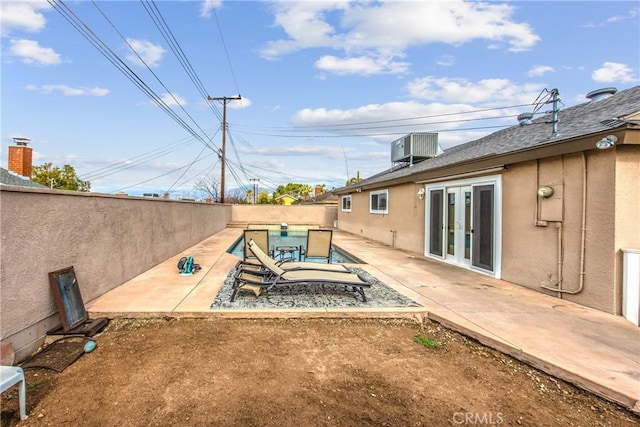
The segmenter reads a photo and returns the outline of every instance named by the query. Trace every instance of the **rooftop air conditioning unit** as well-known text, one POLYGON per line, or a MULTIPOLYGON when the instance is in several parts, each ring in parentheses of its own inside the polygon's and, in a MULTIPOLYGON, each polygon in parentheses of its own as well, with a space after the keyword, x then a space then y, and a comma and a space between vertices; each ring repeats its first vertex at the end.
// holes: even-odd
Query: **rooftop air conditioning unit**
POLYGON ((438 133, 412 133, 396 140, 391 143, 391 160, 393 163, 400 162, 406 162, 412 164, 418 161, 434 157, 444 152, 438 143, 438 133))

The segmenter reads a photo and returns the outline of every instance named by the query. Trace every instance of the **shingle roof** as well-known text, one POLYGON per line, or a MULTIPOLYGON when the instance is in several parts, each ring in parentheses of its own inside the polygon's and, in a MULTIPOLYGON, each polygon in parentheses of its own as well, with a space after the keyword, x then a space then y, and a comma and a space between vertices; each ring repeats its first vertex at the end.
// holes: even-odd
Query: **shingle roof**
POLYGON ((484 157, 502 155, 522 150, 556 143, 574 138, 605 131, 617 127, 624 126, 624 122, 612 119, 622 117, 640 111, 640 85, 636 87, 621 91, 611 97, 595 102, 588 102, 572 107, 560 110, 558 114, 558 134, 552 139, 552 125, 547 123, 552 118, 549 114, 532 121, 530 125, 524 126, 516 125, 496 132, 479 139, 445 150, 441 155, 415 164, 411 167, 404 167, 400 169, 384 171, 357 183, 354 187, 379 183, 412 175, 432 169, 440 168, 484 157))
POLYGON ((42 188, 47 188, 47 187, 38 183, 34 182, 29 179, 16 174, 9 171, 3 168, 0 168, 0 184, 5 185, 9 185, 29 187, 42 188))

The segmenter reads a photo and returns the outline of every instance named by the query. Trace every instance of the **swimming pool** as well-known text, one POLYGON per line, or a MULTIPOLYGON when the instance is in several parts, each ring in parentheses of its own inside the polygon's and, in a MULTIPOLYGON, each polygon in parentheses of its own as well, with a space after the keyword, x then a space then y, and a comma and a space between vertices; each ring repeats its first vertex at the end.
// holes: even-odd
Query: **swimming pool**
MULTIPOLYGON (((302 230, 283 231, 279 230, 269 230, 269 244, 271 249, 280 246, 295 246, 299 248, 301 246, 306 246, 307 232, 302 230)), ((331 263, 362 263, 362 261, 352 255, 347 253, 334 245, 332 245, 332 252, 331 263)), ((243 259, 244 238, 242 234, 227 251, 243 259)), ((326 259, 318 258, 308 258, 304 261, 326 263, 326 259)), ((295 260, 299 260, 299 250, 296 250, 293 255, 295 260)))

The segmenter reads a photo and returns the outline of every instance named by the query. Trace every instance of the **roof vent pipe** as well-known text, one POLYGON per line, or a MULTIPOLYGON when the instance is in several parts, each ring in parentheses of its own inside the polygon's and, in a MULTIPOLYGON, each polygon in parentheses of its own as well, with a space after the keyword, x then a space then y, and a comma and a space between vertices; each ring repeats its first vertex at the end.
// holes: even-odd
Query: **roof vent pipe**
POLYGON ((529 112, 525 112, 518 115, 517 118, 518 121, 520 126, 525 126, 530 124, 532 119, 533 119, 533 113, 529 112))
POLYGON ((615 87, 606 87, 608 88, 603 88, 592 91, 587 94, 586 98, 590 100, 590 102, 596 102, 608 98, 618 92, 615 87))

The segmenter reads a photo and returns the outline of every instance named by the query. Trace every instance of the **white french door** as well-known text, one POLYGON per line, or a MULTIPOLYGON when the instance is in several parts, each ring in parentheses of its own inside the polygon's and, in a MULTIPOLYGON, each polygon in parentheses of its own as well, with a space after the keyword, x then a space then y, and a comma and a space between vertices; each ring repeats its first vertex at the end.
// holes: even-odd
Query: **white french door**
POLYGON ((427 185, 425 250, 426 255, 439 258, 447 262, 476 270, 480 270, 498 277, 500 273, 500 245, 501 237, 500 196, 501 181, 499 176, 456 181, 427 185))
POLYGON ((471 186, 457 187, 447 188, 447 197, 445 213, 445 259, 454 263, 469 266, 471 266, 471 186))

